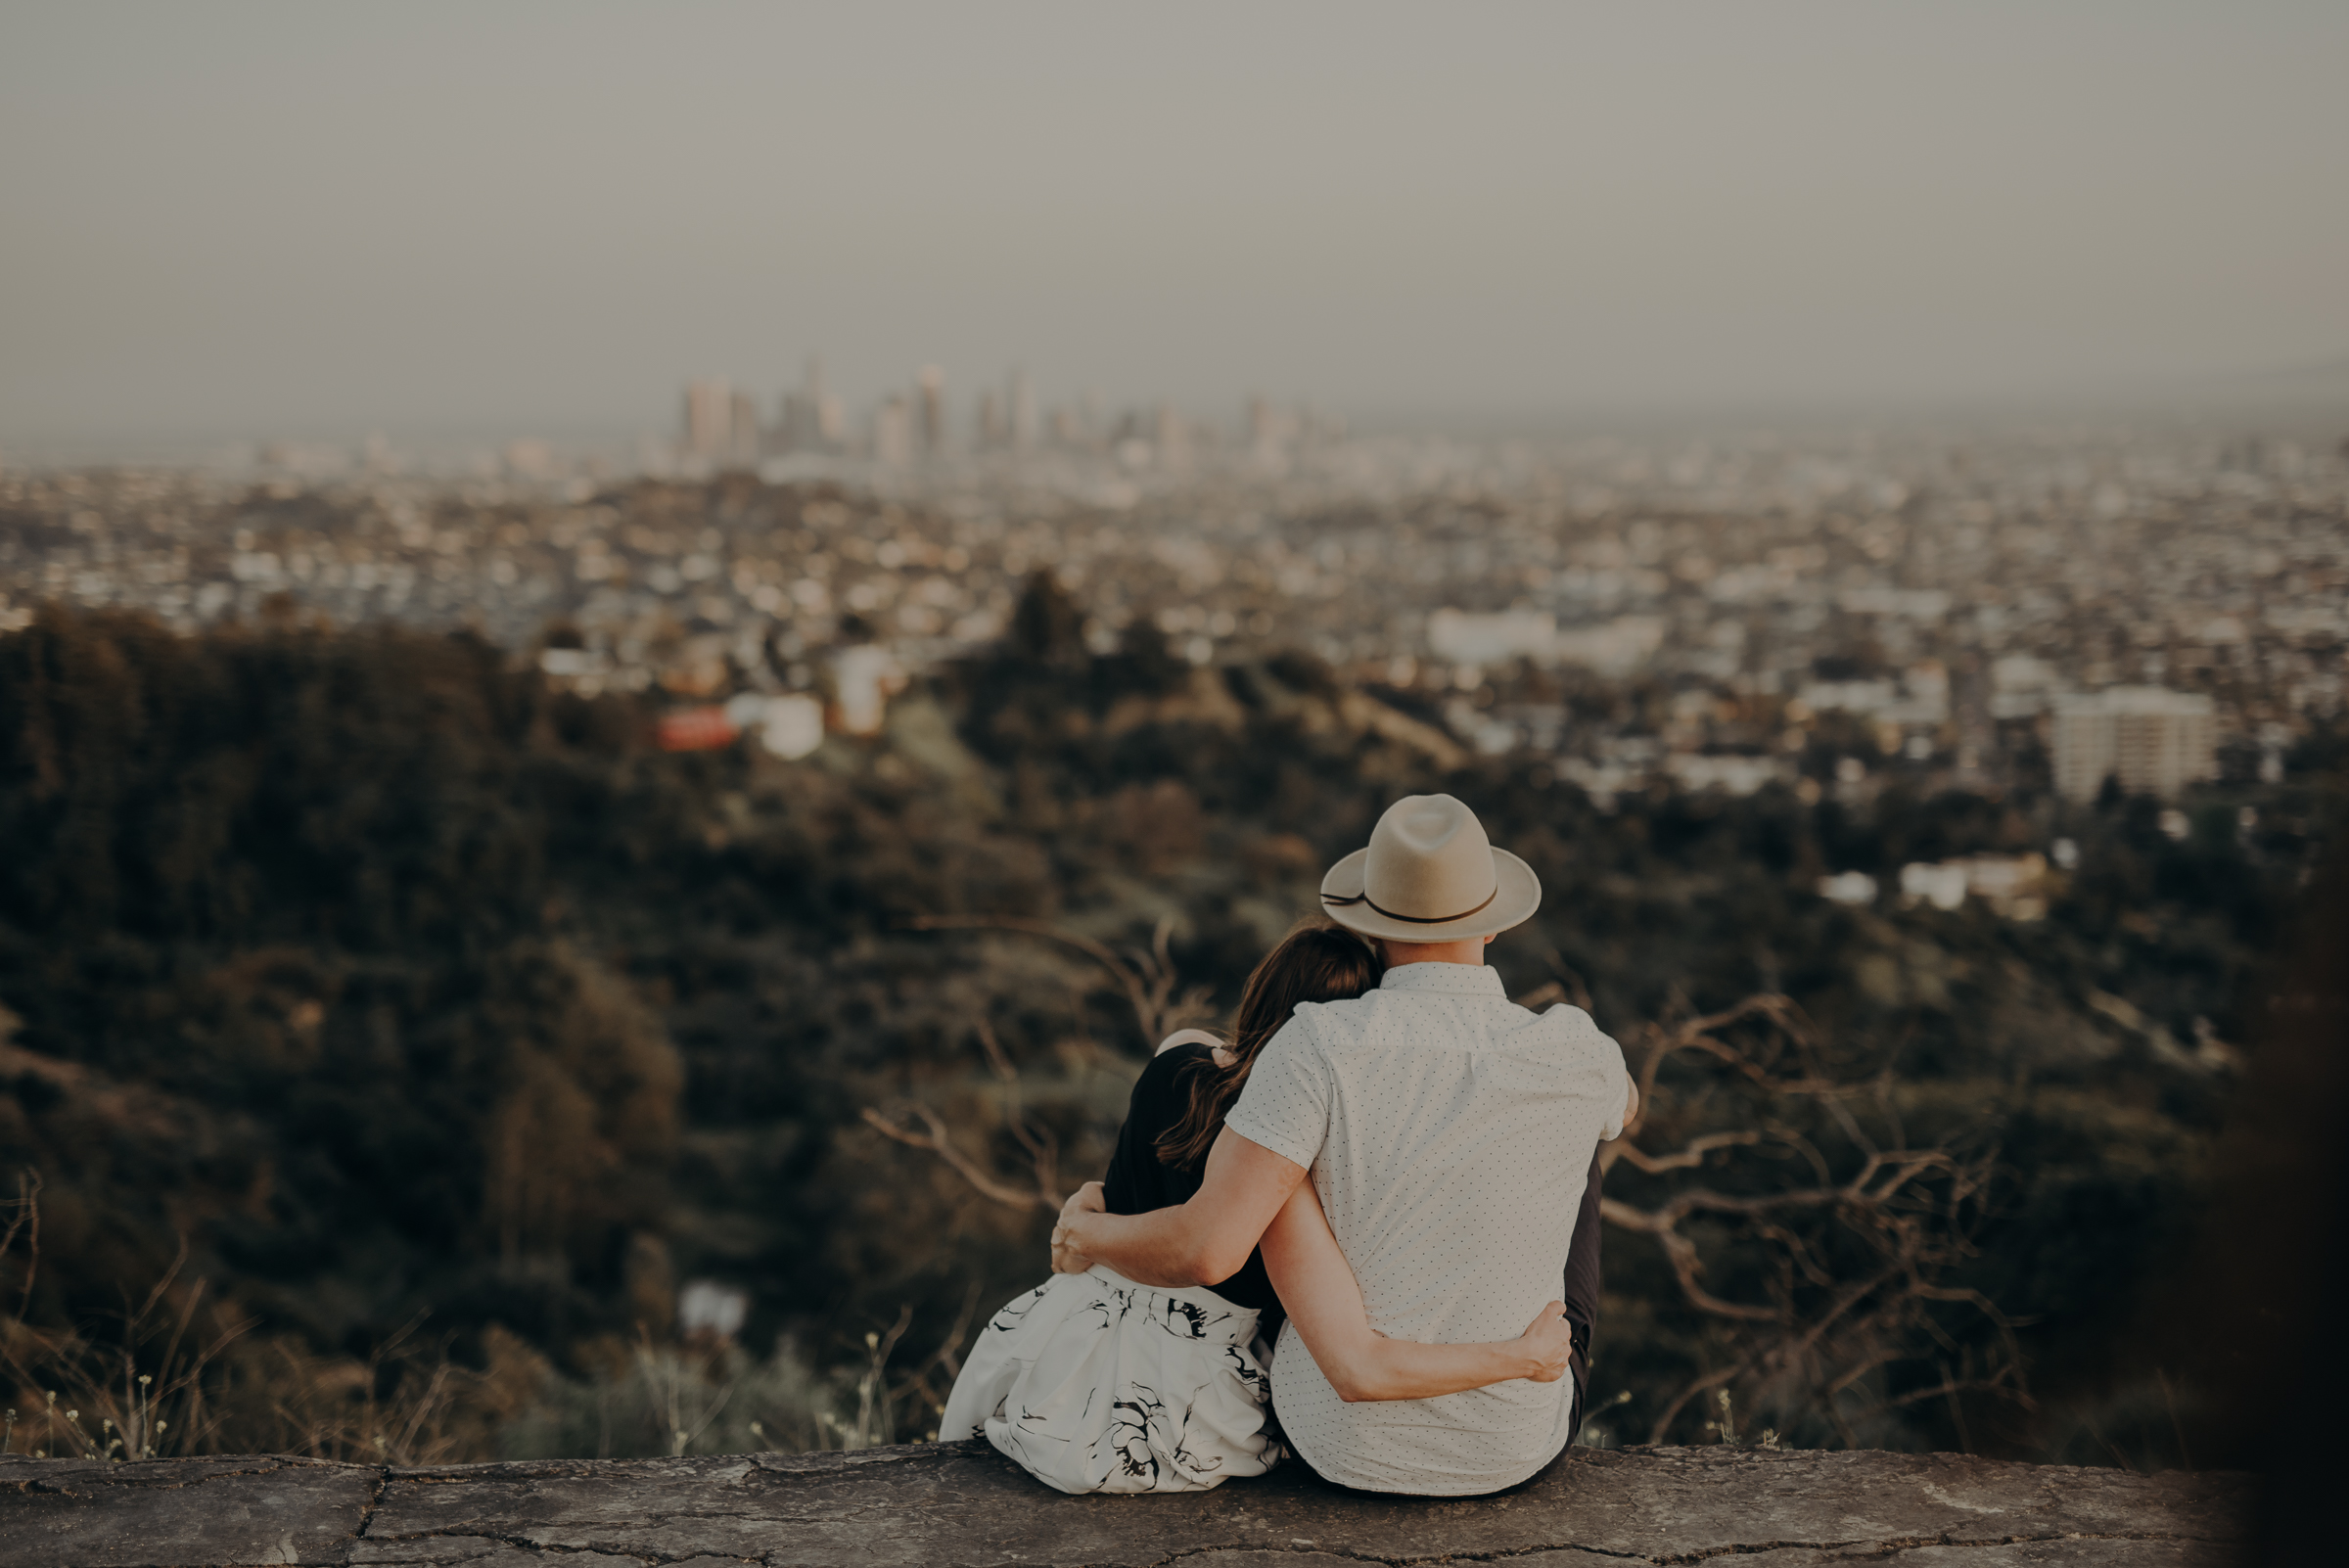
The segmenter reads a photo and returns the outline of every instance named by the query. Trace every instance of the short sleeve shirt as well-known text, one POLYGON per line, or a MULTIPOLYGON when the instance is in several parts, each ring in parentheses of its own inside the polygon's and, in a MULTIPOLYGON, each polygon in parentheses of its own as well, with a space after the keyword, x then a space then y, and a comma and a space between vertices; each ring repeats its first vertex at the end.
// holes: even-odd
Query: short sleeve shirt
MULTIPOLYGON (((1538 1015, 1509 1001, 1493 968, 1429 962, 1389 969, 1379 988, 1355 1000, 1303 1005, 1261 1053, 1225 1126, 1309 1171, 1337 1240, 1359 1279, 1371 1325, 1389 1336, 1437 1344, 1513 1340, 1558 1289, 1595 1143, 1619 1135, 1627 1089, 1622 1051, 1582 1010, 1560 1004, 1538 1015)), ((1323 1477, 1367 1491, 1472 1496, 1515 1485, 1542 1469, 1571 1439, 1571 1379, 1544 1384, 1520 1379, 1427 1400, 1345 1404, 1337 1396, 1291 1326, 1280 1336, 1273 1368, 1273 1400, 1286 1437, 1323 1477)))

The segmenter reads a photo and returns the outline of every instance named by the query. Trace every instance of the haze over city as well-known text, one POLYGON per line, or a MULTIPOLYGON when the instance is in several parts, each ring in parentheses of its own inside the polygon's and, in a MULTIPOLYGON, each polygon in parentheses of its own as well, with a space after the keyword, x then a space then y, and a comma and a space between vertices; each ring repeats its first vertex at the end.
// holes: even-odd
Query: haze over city
POLYGON ((2336 1550, 2334 1355, 2349 1016, 2337 956, 2349 884, 2349 7, 2304 3, 1196 5, 215 4, 0 8, 0 1559, 85 1564, 109 1542, 193 1563, 598 1551, 608 1560, 1128 1560, 1495 1555, 1960 1561, 2209 1559, 2252 1529, 2246 1469, 2336 1550), (1311 1421, 1396 1405, 1463 1454, 1332 1470, 1311 1421), (1182 1514, 1087 1502, 1143 1478, 1236 1490, 1182 1514), (1274 1214, 1331 1225, 1315 1283, 1286 1277, 1274 1214), (1399 1107, 1474 1144, 1351 1142, 1399 1107), (1167 1275, 1118 1238, 1169 1222, 1193 1238, 1167 1275), (1473 1304, 1487 1318, 1394 1316, 1405 1295, 1473 1304), (1422 1184, 1325 1197, 1332 1168, 1422 1184), (1072 1545, 1114 1512, 1141 1556, 1072 1545))
POLYGON ((193 6, 15 4, 0 23, 0 202, 12 233, 0 304, 0 459, 123 452, 173 439, 427 433, 502 437, 667 430, 683 380, 714 373, 771 389, 819 351, 852 402, 938 363, 958 394, 1024 365, 1047 396, 1175 402, 1229 417, 1248 392, 1304 399, 1370 424, 1495 428, 1611 416, 2224 397, 2266 383, 2338 392, 2349 344, 2349 99, 2336 90, 2349 18, 2339 6, 1478 6, 824 8, 410 5, 384 11, 240 3, 193 6))

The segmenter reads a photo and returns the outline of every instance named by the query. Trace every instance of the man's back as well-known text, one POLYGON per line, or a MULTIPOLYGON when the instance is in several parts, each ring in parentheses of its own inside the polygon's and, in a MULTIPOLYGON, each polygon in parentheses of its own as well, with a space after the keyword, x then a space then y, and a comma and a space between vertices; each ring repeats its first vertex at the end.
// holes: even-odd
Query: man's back
MULTIPOLYGON (((1495 970, 1462 964, 1422 962, 1389 970, 1380 989, 1355 1001, 1304 1006, 1264 1051, 1226 1124, 1233 1131, 1310 1170, 1332 1230, 1360 1283, 1372 1327, 1393 1337, 1451 1344, 1512 1339, 1544 1302, 1555 1298, 1593 1145, 1619 1132, 1626 1088, 1621 1050, 1578 1009, 1559 1007, 1538 1016, 1507 1001, 1495 970)), ((1273 1370, 1273 1403, 1286 1436, 1315 1470, 1334 1481, 1368 1490, 1436 1495, 1483 1494, 1519 1483, 1549 1462, 1571 1437, 1569 1385, 1514 1381, 1430 1400, 1347 1404, 1338 1398, 1291 1328, 1281 1339, 1273 1370)))

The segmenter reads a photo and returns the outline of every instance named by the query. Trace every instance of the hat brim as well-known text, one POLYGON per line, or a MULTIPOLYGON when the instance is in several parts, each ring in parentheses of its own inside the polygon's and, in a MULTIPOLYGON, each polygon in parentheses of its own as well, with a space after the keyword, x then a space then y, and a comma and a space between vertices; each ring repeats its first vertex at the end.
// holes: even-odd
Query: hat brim
POLYGON ((1369 938, 1420 944, 1444 943, 1495 934, 1520 925, 1539 910, 1542 887, 1532 868, 1517 855, 1497 848, 1489 850, 1494 858, 1497 889, 1492 900, 1482 908, 1460 919, 1433 924, 1391 917, 1362 902, 1330 902, 1332 899, 1358 899, 1363 895, 1367 848, 1345 856, 1325 874, 1321 889, 1323 910, 1332 920, 1369 938))

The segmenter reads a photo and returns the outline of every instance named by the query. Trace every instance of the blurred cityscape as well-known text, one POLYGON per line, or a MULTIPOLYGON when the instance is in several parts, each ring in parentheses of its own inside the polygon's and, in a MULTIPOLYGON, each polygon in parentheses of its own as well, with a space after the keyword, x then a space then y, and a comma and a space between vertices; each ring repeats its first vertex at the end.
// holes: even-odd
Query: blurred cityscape
POLYGON ((0 628, 24 624, 40 599, 147 610, 171 625, 303 615, 474 628, 578 693, 659 691, 674 704, 661 740, 676 749, 753 741, 796 758, 833 733, 873 734, 905 679, 998 638, 1025 579, 1048 570, 1081 606, 1095 653, 1144 640, 1199 668, 1282 647, 1313 653, 1435 747, 1490 756, 1531 749, 1600 802, 1648 786, 1865 798, 1890 780, 1991 791, 2033 781, 2085 801, 2108 785, 2166 797, 2219 776, 2275 781, 2308 725, 2340 714, 2349 624, 2349 443, 2093 428, 1537 441, 1350 436, 1339 422, 1256 399, 1232 430, 1163 407, 1105 415, 1097 400, 1042 410, 1024 374, 982 392, 959 428, 933 368, 852 429, 819 363, 762 418, 759 400, 721 380, 690 385, 674 441, 648 443, 632 469, 524 439, 465 473, 427 472, 376 438, 355 451, 270 447, 239 469, 19 471, 0 474, 0 628), (1576 703, 1596 682, 1632 700, 1576 703))

